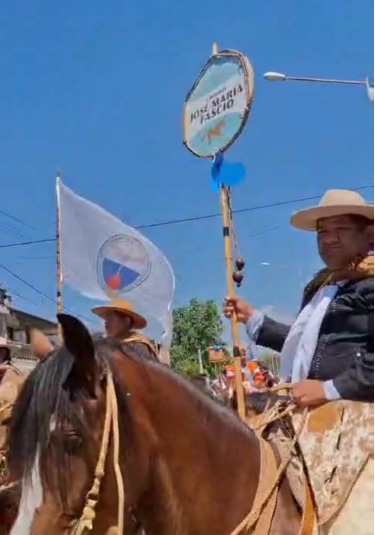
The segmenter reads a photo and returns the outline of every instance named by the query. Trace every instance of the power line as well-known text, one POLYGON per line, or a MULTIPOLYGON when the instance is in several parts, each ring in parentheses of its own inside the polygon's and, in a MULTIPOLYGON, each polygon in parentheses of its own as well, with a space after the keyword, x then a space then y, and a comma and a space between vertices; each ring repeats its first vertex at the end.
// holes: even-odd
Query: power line
POLYGON ((34 291, 48 300, 54 303, 57 301, 42 291, 38 289, 30 283, 14 272, 6 266, 2 264, 0 264, 0 268, 7 272, 7 273, 11 275, 16 279, 24 284, 34 291))
MULTIPOLYGON (((234 214, 244 213, 259 210, 292 204, 294 203, 320 199, 321 195, 317 195, 313 196, 307 197, 284 201, 280 201, 269 204, 255 206, 241 209, 237 209, 233 210, 234 214)), ((143 225, 136 227, 138 229, 145 229, 150 228, 190 222, 209 219, 223 216, 221 213, 212 213, 214 214, 209 214, 187 218, 178 219, 161 222, 154 223, 143 225)), ((369 185, 365 186, 362 186, 358 188, 353 188, 354 191, 357 191, 373 187, 373 185, 369 185)))
MULTIPOLYGON (((136 226, 135 228, 139 230, 173 225, 183 223, 206 220, 214 218, 221 217, 222 213, 213 213, 199 216, 170 220, 136 226)), ((322 195, 312 196, 277 202, 245 208, 233 210, 233 214, 238 214, 271 208, 289 205, 291 204, 313 200, 319 199, 322 195)), ((0 248, 11 248, 13 247, 30 245, 55 242, 57 238, 44 238, 46 239, 33 240, 0 245, 0 248)), ((352 188, 353 191, 358 191, 370 188, 373 188, 373 185, 367 185, 356 188, 352 188)))
MULTIPOLYGON (((216 213, 200 216, 171 220, 138 226, 135 228, 139 229, 152 228, 182 223, 197 221, 220 217, 222 213, 216 213)), ((303 202, 320 198, 320 194, 316 196, 313 196, 290 200, 276 202, 269 204, 233 210, 233 213, 244 213, 264 209, 288 205, 298 202, 303 202)), ((57 300, 53 298, 36 287, 4 265, 0 263, 0 268, 52 303, 57 304, 57 300)), ((47 239, 31 240, 23 242, 18 242, 10 244, 0 245, 0 248, 6 248, 46 243, 55 242, 57 238, 45 238, 47 239)), ((258 232, 252 236, 252 237, 281 228, 281 225, 258 232)), ((84 316, 77 313, 66 307, 64 309, 82 319, 90 322, 90 320, 84 316)), ((367 189, 373 187, 372 185, 358 187, 353 189, 356 191, 367 189)), ((19 295, 22 299, 28 299, 23 296, 19 295)))
POLYGON ((283 225, 279 225, 277 226, 265 229, 255 233, 248 235, 249 238, 254 238, 272 231, 277 230, 283 227, 283 225))
POLYGON ((17 242, 9 244, 4 244, 0 245, 0 248, 10 248, 19 246, 23 246, 41 244, 51 242, 51 243, 56 241, 56 238, 48 238, 46 239, 32 240, 20 242, 17 242))
MULTIPOLYGON (((45 293, 41 290, 37 288, 22 277, 15 273, 11 269, 4 265, 0 263, 0 268, 2 269, 19 281, 21 282, 40 295, 52 303, 57 304, 57 300, 45 293)), ((67 307, 64 307, 65 310, 86 321, 92 322, 91 320, 84 316, 73 311, 67 307)))
POLYGON ((11 219, 24 226, 30 229, 35 231, 36 229, 28 223, 5 211, 0 209, 0 214, 11 219))
MULTIPOLYGON (((24 263, 25 260, 29 261, 41 261, 56 262, 56 256, 51 253, 49 256, 17 256, 15 261, 18 265, 24 263)), ((246 237, 251 239, 256 238, 261 235, 263 235, 272 232, 281 228, 286 227, 286 224, 281 224, 276 226, 268 228, 263 229, 257 232, 249 234, 246 237)), ((194 246, 194 252, 196 253, 200 251, 200 247, 197 251, 196 244, 194 246)), ((182 252, 186 252, 184 247, 182 252)), ((188 250, 190 251, 191 246, 188 250)), ((189 245, 192 246, 192 244, 189 245)))
POLYGON ((25 233, 18 230, 17 230, 15 225, 7 224, 4 220, 0 220, 0 230, 4 233, 14 238, 15 239, 24 239, 22 240, 30 239, 31 237, 29 233, 25 233))
POLYGON ((29 302, 35 306, 38 306, 37 303, 17 292, 7 285, 6 284, 6 288, 7 292, 10 292, 12 297, 15 296, 19 298, 29 302))

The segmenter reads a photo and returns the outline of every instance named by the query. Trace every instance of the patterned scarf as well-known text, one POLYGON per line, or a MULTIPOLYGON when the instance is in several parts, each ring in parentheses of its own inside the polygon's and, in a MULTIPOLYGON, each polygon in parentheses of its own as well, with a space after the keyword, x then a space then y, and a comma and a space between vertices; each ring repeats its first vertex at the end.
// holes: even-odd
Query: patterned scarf
POLYGON ((335 270, 325 268, 319 271, 305 289, 303 299, 305 303, 311 299, 316 292, 325 285, 335 283, 346 280, 351 281, 356 281, 374 276, 374 255, 372 254, 364 258, 362 257, 352 262, 348 267, 335 270))

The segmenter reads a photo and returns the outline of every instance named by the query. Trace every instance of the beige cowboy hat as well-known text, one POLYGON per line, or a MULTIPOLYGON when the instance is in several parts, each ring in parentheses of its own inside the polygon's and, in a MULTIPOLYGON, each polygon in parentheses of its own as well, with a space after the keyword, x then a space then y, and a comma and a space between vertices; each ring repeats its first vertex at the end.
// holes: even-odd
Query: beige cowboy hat
POLYGON ((109 312, 117 312, 125 316, 130 317, 133 321, 133 327, 137 329, 142 329, 146 327, 147 323, 146 319, 142 316, 135 312, 133 305, 129 302, 118 298, 112 300, 106 305, 101 306, 93 308, 92 312, 102 318, 105 319, 109 312))
POLYGON ((363 197, 357 192, 349 190, 328 190, 321 199, 319 205, 299 211, 292 215, 291 220, 292 226, 299 229, 309 231, 316 231, 318 220, 325 218, 343 215, 357 215, 368 219, 374 222, 374 206, 367 204, 363 197))

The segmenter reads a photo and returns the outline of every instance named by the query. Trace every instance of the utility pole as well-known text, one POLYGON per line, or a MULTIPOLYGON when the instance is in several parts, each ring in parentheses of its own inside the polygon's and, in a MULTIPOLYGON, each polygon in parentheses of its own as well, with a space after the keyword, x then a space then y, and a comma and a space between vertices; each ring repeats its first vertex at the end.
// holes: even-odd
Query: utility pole
POLYGON ((201 349, 198 349, 198 353, 199 369, 201 374, 205 373, 204 372, 202 356, 202 352, 201 349))

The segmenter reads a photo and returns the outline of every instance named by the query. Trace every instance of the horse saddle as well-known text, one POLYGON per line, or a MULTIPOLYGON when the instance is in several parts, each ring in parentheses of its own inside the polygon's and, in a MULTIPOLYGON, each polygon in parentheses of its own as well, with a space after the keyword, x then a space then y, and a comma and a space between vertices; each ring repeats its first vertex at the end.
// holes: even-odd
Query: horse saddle
POLYGON ((289 455, 290 460, 286 470, 286 474, 293 493, 300 506, 304 508, 304 485, 307 476, 312 491, 319 525, 325 524, 335 517, 348 499, 352 489, 358 480, 367 462, 374 454, 374 404, 342 400, 330 402, 310 410, 306 415, 303 410, 298 409, 275 421, 275 414, 284 412, 285 408, 290 401, 289 396, 279 395, 271 392, 247 395, 246 404, 248 411, 248 424, 255 427, 261 421, 274 420, 270 424, 260 428, 263 437, 275 445, 282 459, 289 455), (298 439, 291 453, 290 447, 297 432, 298 439))

